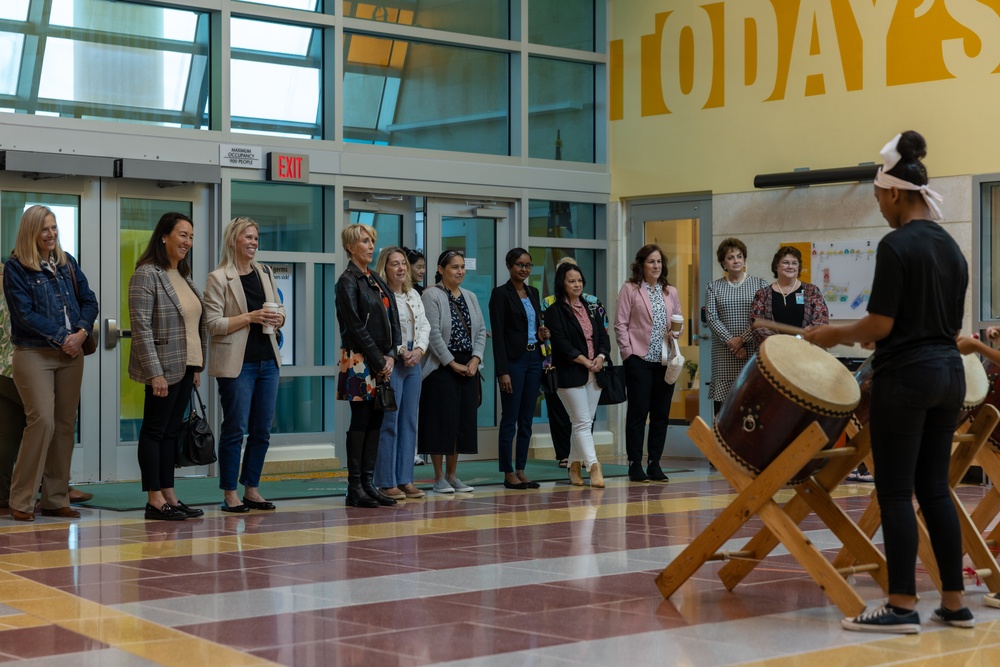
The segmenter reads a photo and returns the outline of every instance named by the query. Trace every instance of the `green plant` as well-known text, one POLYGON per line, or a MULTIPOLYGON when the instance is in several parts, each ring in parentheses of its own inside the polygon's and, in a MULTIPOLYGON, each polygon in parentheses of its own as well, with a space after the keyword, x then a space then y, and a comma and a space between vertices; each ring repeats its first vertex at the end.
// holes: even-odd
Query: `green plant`
POLYGON ((687 360, 684 364, 683 368, 687 371, 691 379, 693 380, 698 370, 699 365, 696 361, 692 360, 687 360))

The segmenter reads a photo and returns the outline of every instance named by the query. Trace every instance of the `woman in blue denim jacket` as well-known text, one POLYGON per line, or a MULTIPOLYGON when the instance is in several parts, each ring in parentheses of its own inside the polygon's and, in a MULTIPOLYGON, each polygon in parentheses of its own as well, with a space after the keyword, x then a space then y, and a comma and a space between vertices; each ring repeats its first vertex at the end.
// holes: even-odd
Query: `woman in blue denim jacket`
POLYGON ((98 302, 76 260, 60 247, 55 215, 45 206, 32 206, 22 215, 13 253, 5 266, 3 285, 11 320, 11 339, 15 346, 13 357, 13 379, 24 405, 27 423, 12 477, 9 501, 12 519, 19 521, 34 521, 35 495, 41 483, 42 489, 40 506, 42 515, 79 519, 80 513, 70 507, 68 494, 75 425, 83 372, 83 346, 98 314, 98 302))

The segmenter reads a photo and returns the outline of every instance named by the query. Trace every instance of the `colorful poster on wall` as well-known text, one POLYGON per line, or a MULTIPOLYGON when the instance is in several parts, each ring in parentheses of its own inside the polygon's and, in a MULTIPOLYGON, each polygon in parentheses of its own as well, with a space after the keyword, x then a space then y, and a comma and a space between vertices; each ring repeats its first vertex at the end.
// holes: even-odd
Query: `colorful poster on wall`
POLYGON ((869 299, 875 271, 877 241, 851 241, 847 242, 812 243, 812 254, 813 282, 821 288, 828 306, 831 319, 859 319, 867 313, 867 303, 869 299))
POLYGON ((282 365, 293 365, 294 361, 295 321, 294 298, 295 294, 294 287, 294 267, 290 264, 267 264, 273 271, 279 295, 279 299, 285 310, 285 323, 281 330, 281 339, 279 350, 281 355, 282 365))

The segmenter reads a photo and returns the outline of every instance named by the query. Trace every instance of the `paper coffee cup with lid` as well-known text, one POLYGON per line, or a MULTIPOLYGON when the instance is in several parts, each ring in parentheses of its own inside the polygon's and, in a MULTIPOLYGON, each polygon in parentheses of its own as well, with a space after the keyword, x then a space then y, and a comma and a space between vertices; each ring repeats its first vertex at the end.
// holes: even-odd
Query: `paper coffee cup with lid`
MULTIPOLYGON (((279 303, 271 302, 265 302, 262 306, 263 310, 270 312, 278 312, 280 305, 279 303)), ((263 325, 262 329, 265 335, 270 335, 275 333, 274 327, 270 325, 263 325)))

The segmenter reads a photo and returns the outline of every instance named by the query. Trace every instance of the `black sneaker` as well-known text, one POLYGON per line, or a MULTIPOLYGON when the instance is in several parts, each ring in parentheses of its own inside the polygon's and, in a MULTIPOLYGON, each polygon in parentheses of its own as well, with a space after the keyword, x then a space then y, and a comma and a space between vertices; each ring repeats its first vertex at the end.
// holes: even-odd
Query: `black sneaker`
POLYGON ((920 621, 918 612, 914 610, 901 614, 893 610, 889 605, 885 605, 869 612, 865 612, 855 617, 842 619, 841 624, 844 629, 853 631, 901 634, 915 634, 921 631, 920 621))
POLYGON ((974 618, 972 613, 966 606, 954 611, 946 609, 942 606, 934 610, 931 617, 933 621, 955 627, 966 628, 973 628, 975 624, 974 618))
POLYGON ((630 480, 634 482, 648 482, 649 480, 639 461, 633 461, 635 462, 630 462, 628 472, 630 480))
POLYGON ((188 517, 185 513, 169 504, 165 504, 159 509, 148 503, 145 507, 145 519, 150 520, 183 520, 188 517))

